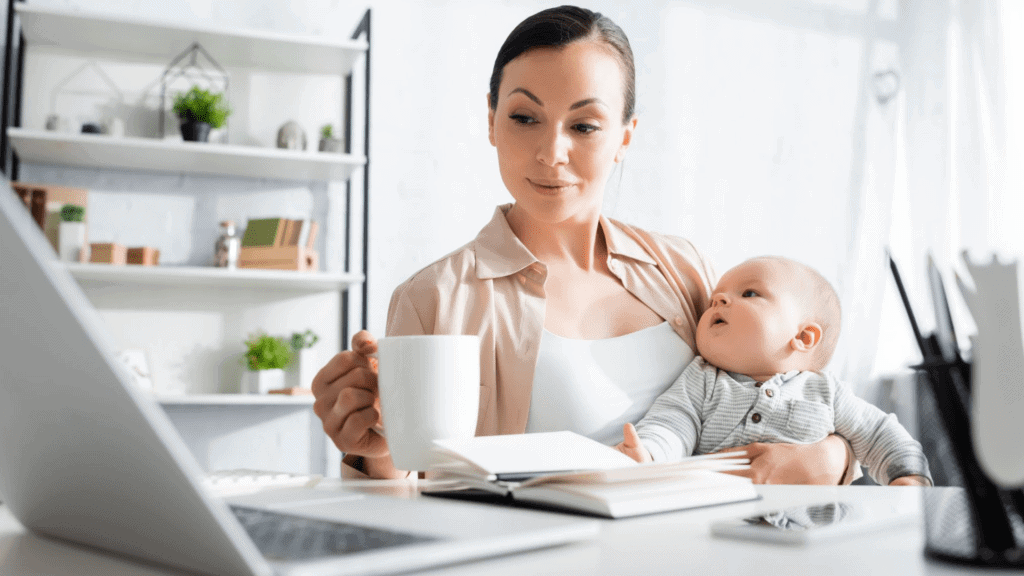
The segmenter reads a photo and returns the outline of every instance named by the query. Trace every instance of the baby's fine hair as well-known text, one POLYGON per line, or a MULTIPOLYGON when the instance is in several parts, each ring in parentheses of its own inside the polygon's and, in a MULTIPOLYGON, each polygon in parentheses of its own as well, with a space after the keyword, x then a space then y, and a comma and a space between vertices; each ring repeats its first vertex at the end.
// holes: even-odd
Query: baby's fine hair
POLYGON ((813 304, 808 307, 814 321, 819 324, 822 330, 821 340, 813 357, 812 371, 820 371, 827 366, 835 351, 841 330, 841 307, 838 295, 831 283, 820 273, 810 266, 790 258, 779 256, 763 256, 752 259, 774 261, 789 267, 803 277, 798 279, 794 277, 794 281, 801 291, 803 300, 813 304))

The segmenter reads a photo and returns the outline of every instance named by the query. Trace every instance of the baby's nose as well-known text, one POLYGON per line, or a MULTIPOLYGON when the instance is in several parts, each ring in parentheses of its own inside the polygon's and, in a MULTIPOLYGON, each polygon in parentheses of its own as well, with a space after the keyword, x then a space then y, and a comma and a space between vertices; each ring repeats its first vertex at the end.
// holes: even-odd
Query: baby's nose
POLYGON ((726 305, 729 301, 727 296, 723 293, 718 293, 713 295, 713 300, 712 298, 713 305, 726 305))

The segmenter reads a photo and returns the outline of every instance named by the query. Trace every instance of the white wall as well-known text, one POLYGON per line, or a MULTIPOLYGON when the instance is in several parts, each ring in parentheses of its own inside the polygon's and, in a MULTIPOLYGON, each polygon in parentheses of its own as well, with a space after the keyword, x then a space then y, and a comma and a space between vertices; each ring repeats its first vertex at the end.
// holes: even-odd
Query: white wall
MULTIPOLYGON (((863 171, 864 103, 875 89, 859 79, 899 65, 898 0, 790 0, 768 3, 757 0, 666 0, 633 6, 611 0, 580 2, 609 15, 625 29, 636 52, 639 126, 622 171, 613 173, 606 200, 606 214, 646 227, 691 238, 723 271, 749 255, 783 253, 815 265, 837 284, 849 283, 848 247, 857 240, 848 217, 850 189, 871 179, 863 171)), ((347 38, 366 6, 373 9, 369 328, 383 335, 387 303, 392 289, 416 270, 471 239, 499 204, 510 200, 500 181, 494 151, 487 142, 485 96, 495 53, 509 31, 519 20, 553 3, 529 0, 480 3, 468 0, 263 1, 199 0, 32 0, 36 3, 169 19, 347 38)), ((127 239, 129 233, 161 234, 169 262, 202 263, 210 254, 218 220, 274 210, 313 211, 332 222, 340 220, 343 188, 336 184, 234 181, 199 177, 133 176, 107 171, 59 171, 28 166, 24 173, 31 178, 83 182, 94 190, 93 231, 127 239), (161 223, 155 228, 129 230, 126 220, 161 223), (208 191, 219 191, 214 200, 197 207, 195 201, 208 191), (190 234, 174 233, 184 225, 190 234)), ((285 115, 248 114, 249 125, 231 140, 266 145, 285 115)), ((342 263, 337 226, 322 247, 326 269, 339 269, 342 263)), ((261 106, 268 102, 281 79, 244 83, 261 106)), ((312 118, 309 98, 297 98, 290 114, 312 118)), ((136 78, 136 93, 148 84, 136 78)))

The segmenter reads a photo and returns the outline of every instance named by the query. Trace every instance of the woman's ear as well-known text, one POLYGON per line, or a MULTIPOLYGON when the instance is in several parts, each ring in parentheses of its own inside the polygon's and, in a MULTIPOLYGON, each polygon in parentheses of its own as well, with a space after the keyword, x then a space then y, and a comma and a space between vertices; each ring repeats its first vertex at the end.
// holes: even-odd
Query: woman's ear
POLYGON ((791 345, 794 350, 801 352, 810 352, 820 343, 822 336, 822 328, 816 323, 811 322, 801 327, 800 331, 791 341, 791 345))
POLYGON ((492 94, 488 93, 486 99, 487 99, 488 121, 488 138, 492 146, 496 146, 494 136, 494 116, 495 112, 491 105, 491 95, 492 94))
POLYGON ((620 163, 624 158, 626 150, 630 145, 633 133, 637 124, 637 119, 634 115, 625 125, 622 143, 616 153, 614 160, 616 163, 620 163))

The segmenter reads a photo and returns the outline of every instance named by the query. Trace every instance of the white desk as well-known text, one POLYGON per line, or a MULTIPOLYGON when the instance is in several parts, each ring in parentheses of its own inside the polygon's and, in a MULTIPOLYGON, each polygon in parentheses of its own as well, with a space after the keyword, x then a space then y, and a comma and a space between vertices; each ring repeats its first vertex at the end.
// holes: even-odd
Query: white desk
MULTIPOLYGON (((924 536, 921 528, 830 540, 803 548, 714 538, 707 532, 710 520, 762 512, 788 506, 839 500, 853 502, 864 499, 884 500, 896 506, 920 510, 920 489, 858 486, 842 487, 761 486, 762 501, 621 520, 603 521, 600 535, 593 541, 427 571, 422 574, 441 575, 626 575, 691 574, 701 576, 721 574, 765 575, 857 575, 895 574, 899 576, 985 574, 1024 574, 1024 571, 987 571, 933 561, 923 555, 924 536)), ((4 507, 0 506, 0 574, 7 576, 100 576, 177 574, 96 551, 35 536, 19 525, 4 507)), ((374 491, 388 491, 400 497, 417 497, 414 487, 376 484, 374 491)), ((366 483, 345 482, 347 489, 364 489, 366 483)), ((325 480, 340 485, 342 481, 325 480)))

